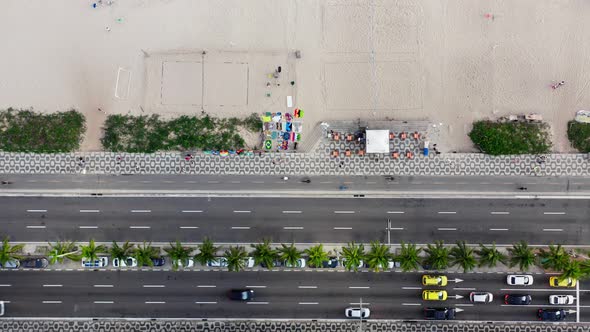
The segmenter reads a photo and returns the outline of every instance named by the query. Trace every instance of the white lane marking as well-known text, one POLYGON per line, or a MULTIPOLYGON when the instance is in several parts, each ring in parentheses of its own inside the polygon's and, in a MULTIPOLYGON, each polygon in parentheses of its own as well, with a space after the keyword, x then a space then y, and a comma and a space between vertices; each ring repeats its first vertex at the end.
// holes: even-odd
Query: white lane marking
POLYGON ((567 213, 563 212, 544 212, 544 215, 564 215, 567 213))
POLYGON ((164 304, 167 302, 163 301, 145 301, 145 304, 164 304))
POLYGON ((295 211, 282 211, 283 214, 300 214, 303 212, 301 211, 297 211, 293 210, 295 211))
POLYGON ((508 215, 511 213, 509 212, 489 212, 493 215, 508 215))
POLYGON ((63 287, 63 285, 59 284, 44 284, 43 287, 63 287))
POLYGON ((0 284, 0 287, 10 287, 13 285, 9 284, 0 284))
POLYGON ((457 306, 469 307, 474 306, 474 304, 454 304, 457 306))
POLYGON ((423 288, 419 287, 402 287, 402 289, 407 290, 420 290, 423 288))
POLYGON ((251 213, 251 211, 247 210, 234 210, 233 213, 251 213))
POLYGON ((144 288, 163 288, 167 286, 164 285, 143 285, 144 288))
POLYGON ((183 210, 180 212, 185 213, 201 213, 204 211, 200 210, 183 210))
POLYGON ((302 305, 316 305, 320 303, 316 302, 300 302, 297 304, 302 305))
POLYGON ((216 285, 197 285, 197 288, 216 288, 216 285))
POLYGON ((453 290, 476 290, 476 288, 453 288, 453 290))
POLYGON ((507 231, 510 229, 506 228, 491 228, 488 230, 493 231, 507 231))
MULTIPOLYGON (((349 303, 349 305, 361 305, 361 303, 357 303, 359 302, 355 303, 349 303)), ((363 302, 362 305, 367 305, 367 306, 371 304, 372 303, 367 303, 363 302)))
POLYGON ((150 226, 129 226, 130 229, 149 229, 152 227, 150 226))
POLYGON ((556 229, 543 229, 543 231, 548 232, 562 232, 563 230, 564 229, 560 229, 554 228, 556 229))
POLYGON ((151 213, 151 210, 131 210, 131 213, 151 213))
POLYGON ((95 304, 112 304, 115 302, 113 301, 94 301, 95 304))
MULTIPOLYGON (((552 292, 556 293, 563 292, 576 292, 576 290, 572 288, 570 289, 563 288, 555 289, 548 289, 550 288, 544 289, 536 289, 526 288, 526 291, 546 292, 552 292)), ((523 292, 523 288, 508 288, 504 289, 499 289, 502 291, 518 291, 523 292)), ((579 290, 586 292, 590 291, 590 290, 579 290)))
POLYGON ((335 227, 332 229, 337 230, 352 230, 352 227, 335 227))
POLYGON ((439 211, 438 214, 456 214, 456 212, 454 211, 439 211))
POLYGON ((458 229, 456 228, 438 228, 439 231, 455 231, 458 229))
POLYGON ((315 286, 298 286, 299 289, 316 289, 319 287, 315 286))
POLYGON ((263 181, 252 181, 250 182, 260 184, 265 182, 263 181))
POLYGON ((38 213, 43 213, 48 211, 46 210, 40 210, 30 209, 32 210, 27 210, 27 212, 38 213))
POLYGON ((80 213, 98 213, 101 211, 99 210, 79 210, 80 213))
POLYGON ((391 214, 403 214, 406 212, 402 211, 389 211, 386 213, 391 214))
POLYGON ((353 214, 356 212, 354 211, 334 211, 335 214, 353 214))
POLYGON ((352 289, 368 289, 371 287, 369 286, 350 286, 347 288, 352 289))
POLYGON ((198 301, 194 303, 197 304, 217 304, 217 302, 210 301, 212 302, 206 301, 198 301))
POLYGON ((402 305, 407 306, 421 306, 421 304, 419 303, 402 303, 402 305))
POLYGON ((250 229, 250 227, 244 226, 232 226, 231 229, 241 230, 245 230, 250 229))
POLYGON ((259 286, 253 285, 255 286, 246 286, 246 288, 265 288, 268 286, 258 285, 259 286))
POLYGON ((213 184, 218 183, 220 182, 218 181, 207 181, 207 183, 213 184))
POLYGON ((63 302, 61 301, 54 301, 50 300, 46 300, 41 302, 44 304, 60 304, 63 302))
POLYGON ((28 225, 30 226, 26 226, 26 228, 31 229, 45 229, 46 227, 47 226, 35 225, 28 225))
POLYGON ((97 284, 93 285, 93 287, 100 288, 110 288, 114 287, 114 285, 102 284, 97 284))
POLYGON ((247 302, 248 305, 252 304, 255 305, 266 305, 270 303, 268 302, 247 302))
POLYGON ((181 226, 178 228, 183 229, 197 229, 200 227, 194 226, 181 226))
POLYGON ((283 227, 283 229, 288 230, 303 230, 304 228, 305 227, 293 226, 285 226, 287 227, 283 227))
POLYGON ((404 228, 395 228, 391 227, 393 228, 389 228, 389 230, 404 230, 404 228))
POLYGON ((98 226, 79 226, 80 229, 98 229, 98 226))

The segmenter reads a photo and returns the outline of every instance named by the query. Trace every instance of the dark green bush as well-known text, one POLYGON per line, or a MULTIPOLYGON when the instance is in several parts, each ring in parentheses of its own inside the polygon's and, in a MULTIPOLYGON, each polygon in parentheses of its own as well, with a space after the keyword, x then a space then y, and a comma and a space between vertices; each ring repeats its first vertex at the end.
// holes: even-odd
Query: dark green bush
POLYGON ((568 131, 567 129, 568 138, 573 146, 575 148, 581 152, 586 153, 590 153, 590 124, 586 123, 582 123, 574 121, 570 121, 568 124, 568 131))
POLYGON ((72 109, 71 111, 46 114, 37 113, 30 110, 18 110, 10 108, 6 110, 0 110, 0 150, 12 152, 24 152, 47 153, 69 152, 78 150, 86 128, 85 123, 85 117, 79 112, 72 109))
POLYGON ((546 125, 542 123, 528 123, 524 122, 508 123, 500 123, 489 121, 478 121, 473 123, 473 128, 469 135, 474 144, 483 152, 492 155, 527 154, 541 154, 549 152, 551 145, 546 125))

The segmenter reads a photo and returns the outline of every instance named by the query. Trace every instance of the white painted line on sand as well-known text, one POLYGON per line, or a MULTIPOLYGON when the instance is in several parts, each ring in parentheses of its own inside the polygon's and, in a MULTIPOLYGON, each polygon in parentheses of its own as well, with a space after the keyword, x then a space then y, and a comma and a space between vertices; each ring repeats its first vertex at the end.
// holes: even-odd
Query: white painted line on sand
POLYGON ((350 286, 347 288, 352 289, 368 289, 371 287, 369 286, 350 286))
POLYGON ((185 213, 201 213, 204 211, 200 210, 183 210, 180 212, 185 213))
POLYGON ((456 228, 438 228, 439 231, 455 231, 458 229, 456 228))
POLYGON ((144 288, 163 288, 167 286, 164 285, 143 285, 144 288))
POLYGON ((300 214, 303 212, 301 211, 282 211, 283 214, 300 214))
POLYGON ((151 210, 131 210, 131 213, 151 213, 151 210))
POLYGON ((495 212, 489 212, 493 215, 508 215, 511 213, 509 212, 503 212, 497 211, 495 212))
POLYGON ((195 304, 217 304, 217 302, 211 301, 199 301, 195 302, 195 304))
POLYGON ((59 284, 44 284, 43 287, 63 287, 63 285, 59 284))
POLYGON ((403 214, 406 212, 402 211, 387 211, 387 214, 403 214))
POLYGON ((130 229, 149 229, 152 227, 150 226, 129 226, 130 229))
POLYGON ((354 211, 334 211, 335 214, 353 214, 356 212, 354 211))
POLYGON ((112 304, 115 302, 113 301, 94 301, 95 304, 112 304))
POLYGON ((234 210, 233 213, 251 213, 251 211, 247 210, 234 210))
POLYGON ((60 304, 63 302, 61 301, 54 301, 50 300, 46 300, 41 302, 44 304, 60 304))
POLYGON ((250 229, 250 227, 244 226, 232 226, 231 229, 242 230, 246 230, 250 229))
POLYGON ((454 211, 439 211, 438 214, 456 214, 456 212, 454 211))
POLYGON ((352 230, 352 227, 335 227, 332 229, 337 230, 352 230))
POLYGON ((36 213, 43 213, 48 211, 46 210, 42 210, 34 209, 30 209, 32 210, 27 210, 27 212, 36 213))
POLYGON ((319 287, 315 286, 298 286, 299 289, 316 289, 319 287))
POLYGON ((100 210, 79 210, 80 213, 100 213, 100 210))
POLYGON ((564 229, 560 229, 554 228, 556 229, 543 229, 543 231, 548 232, 562 232, 563 230, 564 229))
POLYGON ((31 229, 45 229, 46 227, 47 226, 37 225, 28 225, 30 226, 26 226, 26 228, 31 229))
POLYGON ((295 226, 285 226, 287 227, 283 227, 283 229, 288 230, 303 230, 304 228, 305 227, 295 226))
POLYGON ((93 285, 93 287, 100 288, 110 288, 114 287, 114 285, 102 284, 97 284, 93 285))
POLYGON ((98 229, 98 226, 79 226, 80 229, 98 229))
POLYGON ((302 305, 316 305, 320 303, 316 302, 300 302, 297 304, 302 305))
POLYGON ((200 227, 194 226, 181 226, 178 228, 183 229, 197 229, 200 227))
POLYGON ((567 213, 563 212, 544 212, 544 215, 564 215, 567 213))

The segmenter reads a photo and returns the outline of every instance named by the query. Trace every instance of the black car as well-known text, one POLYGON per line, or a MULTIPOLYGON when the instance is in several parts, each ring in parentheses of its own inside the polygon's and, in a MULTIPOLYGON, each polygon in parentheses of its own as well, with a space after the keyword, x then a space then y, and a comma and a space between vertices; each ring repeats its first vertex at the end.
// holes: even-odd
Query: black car
POLYGON ((227 293, 228 297, 232 300, 243 301, 248 301, 253 299, 254 290, 250 289, 232 289, 227 293))
MULTIPOLYGON (((151 258, 151 259, 153 266, 161 266, 165 265, 166 262, 164 257, 159 257, 155 258, 151 258)), ((143 264, 143 266, 150 266, 147 264, 143 264)))
POLYGON ((456 312, 454 308, 425 308, 424 311, 424 318, 427 320, 450 320, 455 318, 455 312, 456 312))
POLYGON ((24 268, 45 268, 47 267, 49 263, 47 259, 43 257, 44 258, 30 258, 21 260, 21 266, 24 268))
POLYGON ((322 263, 322 267, 325 268, 336 268, 338 265, 338 261, 336 257, 330 257, 327 261, 323 261, 322 263))
POLYGON ((531 295, 517 294, 507 294, 504 296, 504 300, 505 304, 510 305, 528 305, 532 302, 532 298, 531 295))
MULTIPOLYGON (((273 266, 271 267, 282 267, 284 266, 283 262, 282 262, 278 260, 277 260, 273 262, 273 266)), ((264 262, 262 262, 260 263, 261 267, 266 268, 268 268, 267 264, 264 262)))
POLYGON ((569 313, 562 309, 539 309, 537 313, 537 316, 540 320, 545 321, 559 321, 565 319, 568 314, 569 313))

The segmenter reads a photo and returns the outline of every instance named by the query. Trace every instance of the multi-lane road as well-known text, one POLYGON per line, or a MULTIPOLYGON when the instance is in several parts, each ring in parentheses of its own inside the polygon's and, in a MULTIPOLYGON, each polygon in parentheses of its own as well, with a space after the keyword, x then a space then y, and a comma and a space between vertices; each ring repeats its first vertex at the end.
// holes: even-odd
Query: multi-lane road
POLYGON ((198 242, 206 236, 219 243, 250 243, 266 238, 276 242, 315 243, 341 243, 350 241, 367 242, 374 240, 386 241, 388 219, 391 223, 391 243, 404 241, 423 244, 438 240, 450 242, 465 240, 471 243, 487 243, 510 244, 522 240, 535 244, 559 243, 572 245, 588 244, 585 235, 590 233, 587 217, 590 213, 590 203, 586 200, 542 199, 529 200, 517 199, 401 199, 323 198, 199 197, 96 197, 92 198, 68 197, 3 197, 3 212, 0 216, 0 230, 14 241, 51 241, 62 239, 85 241, 92 238, 98 241, 169 241, 198 242))
MULTIPOLYGON (((372 311, 371 317, 378 319, 423 319, 422 309, 426 307, 453 307, 463 310, 457 314, 457 319, 472 320, 523 321, 536 319, 535 315, 538 308, 550 308, 548 301, 549 294, 565 294, 576 295, 576 289, 549 289, 547 275, 535 275, 535 284, 530 287, 507 286, 505 282, 505 274, 496 273, 447 275, 452 280, 458 278, 464 281, 456 283, 452 281, 445 288, 449 295, 448 301, 422 301, 421 296, 422 289, 436 289, 421 286, 421 274, 388 272, 377 273, 265 271, 236 273, 215 271, 185 272, 100 271, 94 272, 17 271, 0 273, 0 293, 3 300, 8 301, 9 315, 19 317, 175 317, 210 318, 344 318, 344 308, 357 305, 361 302, 372 311), (229 289, 241 287, 254 289, 254 300, 247 302, 229 301, 225 294, 229 289), (526 306, 506 306, 503 302, 503 294, 532 294, 533 304, 526 306), (488 291, 494 294, 494 302, 487 304, 472 304, 467 297, 471 291, 488 291)), ((581 289, 578 300, 581 306, 581 321, 590 321, 590 314, 584 309, 590 298, 590 289, 581 289)), ((572 311, 568 321, 575 321, 576 305, 559 307, 572 311)))

